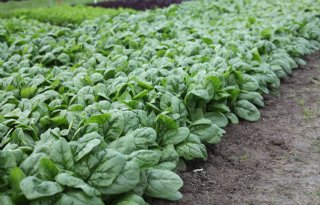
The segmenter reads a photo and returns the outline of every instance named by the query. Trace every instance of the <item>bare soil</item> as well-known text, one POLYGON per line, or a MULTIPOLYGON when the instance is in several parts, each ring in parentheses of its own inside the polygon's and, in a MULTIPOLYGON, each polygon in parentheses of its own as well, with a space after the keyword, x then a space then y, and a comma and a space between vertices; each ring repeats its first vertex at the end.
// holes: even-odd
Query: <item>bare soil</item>
POLYGON ((238 125, 232 125, 226 128, 227 133, 220 145, 207 147, 209 157, 207 161, 192 161, 187 164, 187 171, 180 174, 185 183, 182 189, 183 199, 175 203, 166 201, 153 200, 149 203, 153 205, 258 205, 320 205, 320 53, 316 53, 305 58, 308 64, 296 70, 291 77, 283 80, 278 96, 272 95, 265 96, 266 105, 261 111, 261 120, 255 123, 242 122, 238 125), (197 169, 203 169, 203 171, 193 172, 197 169))
POLYGON ((109 1, 104 1, 96 3, 91 3, 87 5, 95 7, 112 8, 130 8, 138 10, 142 10, 158 8, 162 8, 167 7, 172 4, 177 4, 181 3, 182 0, 107 0, 109 1))

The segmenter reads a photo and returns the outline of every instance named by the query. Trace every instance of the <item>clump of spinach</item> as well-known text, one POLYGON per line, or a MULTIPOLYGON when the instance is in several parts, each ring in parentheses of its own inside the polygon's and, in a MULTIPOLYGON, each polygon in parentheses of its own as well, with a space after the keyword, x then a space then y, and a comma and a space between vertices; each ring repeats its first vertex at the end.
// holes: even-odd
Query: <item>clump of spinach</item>
POLYGON ((224 133, 223 128, 229 123, 238 124, 239 118, 254 122, 260 118, 258 107, 264 106, 262 95, 280 86, 280 78, 291 74, 292 70, 304 62, 300 57, 320 48, 320 21, 317 15, 320 8, 314 0, 293 1, 206 1, 185 2, 178 6, 131 14, 124 12, 112 18, 106 16, 85 22, 73 29, 53 26, 30 20, 14 19, 0 20, 0 204, 89 204, 145 205, 144 196, 178 201, 182 196, 179 190, 184 183, 176 173, 178 164, 186 160, 207 158, 205 143, 218 144, 224 133))

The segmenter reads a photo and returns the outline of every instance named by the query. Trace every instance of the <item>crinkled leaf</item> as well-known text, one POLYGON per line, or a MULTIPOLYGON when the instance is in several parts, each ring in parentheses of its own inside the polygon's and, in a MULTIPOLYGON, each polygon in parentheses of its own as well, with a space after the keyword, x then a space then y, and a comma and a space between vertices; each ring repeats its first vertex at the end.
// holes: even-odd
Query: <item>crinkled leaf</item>
POLYGON ((59 173, 59 169, 58 168, 51 160, 46 158, 42 158, 39 163, 39 173, 42 179, 47 180, 53 180, 58 173, 59 173))
POLYGON ((21 179, 22 181, 25 177, 25 174, 23 172, 19 167, 14 167, 16 168, 11 169, 9 176, 9 181, 12 188, 16 193, 20 192, 20 185, 21 179))
POLYGON ((61 198, 54 204, 57 205, 105 205, 100 197, 94 197, 86 195, 84 192, 70 191, 69 192, 62 194, 61 198))
POLYGON ((126 195, 121 197, 122 198, 118 200, 111 205, 147 205, 147 204, 142 197, 135 194, 130 194, 130 193, 126 195))
POLYGON ((59 140, 53 143, 51 150, 50 156, 52 161, 56 164, 59 168, 69 170, 73 170, 74 166, 74 158, 72 153, 71 148, 67 141, 63 138, 59 138, 59 140))
POLYGON ((171 129, 166 132, 163 137, 163 144, 166 145, 172 144, 175 145, 180 143, 181 142, 182 142, 189 136, 190 132, 189 128, 185 127, 181 127, 176 129, 171 129))
POLYGON ((109 145, 108 143, 108 148, 111 148, 115 150, 124 154, 129 154, 135 150, 136 148, 135 143, 135 139, 133 135, 132 134, 128 134, 128 135, 121 137, 116 140, 112 141, 109 145))
POLYGON ((223 130, 216 125, 211 122, 210 120, 206 119, 203 118, 194 122, 190 125, 190 130, 192 134, 197 135, 202 142, 206 142, 216 144, 220 139, 224 133, 224 130, 223 130))
POLYGON ((26 197, 27 199, 31 200, 41 198, 41 197, 52 196, 63 191, 63 190, 62 186, 61 186, 55 182, 49 181, 43 181, 34 176, 30 176, 28 177, 23 179, 20 183, 20 188, 22 192, 26 197))
POLYGON ((114 180, 110 186, 104 188, 100 188, 101 193, 106 194, 118 194, 130 191, 131 190, 139 183, 140 171, 139 164, 133 161, 128 161, 125 165, 123 169, 114 180))
POLYGON ((180 157, 187 159, 185 160, 190 160, 198 158, 201 159, 206 159, 207 157, 207 152, 204 144, 202 144, 198 137, 196 135, 192 134, 191 134, 186 141, 176 146, 176 150, 180 157))
POLYGON ((28 87, 21 89, 20 94, 22 98, 29 98, 33 97, 37 89, 37 87, 28 87))
POLYGON ((260 119, 260 113, 258 109, 252 104, 246 100, 239 100, 241 101, 237 101, 236 105, 235 103, 234 111, 237 116, 239 116, 239 117, 252 122, 260 119))
POLYGON ((64 186, 75 188, 79 188, 80 189, 89 196, 99 196, 100 194, 96 189, 92 187, 85 183, 82 179, 75 177, 68 173, 60 173, 62 174, 58 174, 55 178, 56 182, 64 186))
POLYGON ((96 167, 92 170, 91 169, 92 173, 88 181, 90 185, 91 185, 98 189, 99 191, 104 189, 111 185, 118 175, 120 174, 124 167, 126 163, 126 157, 122 154, 113 150, 109 149, 103 154, 103 155, 99 161, 99 162, 96 167))
POLYGON ((227 118, 223 113, 219 112, 209 112, 205 113, 204 117, 210 120, 211 120, 211 122, 222 128, 222 127, 226 127, 228 123, 228 119, 227 118))
POLYGON ((138 165, 139 163, 140 168, 143 169, 149 168, 155 165, 159 162, 160 158, 160 156, 159 152, 151 150, 139 150, 134 152, 133 152, 128 156, 129 158, 129 160, 136 162, 138 165))
POLYGON ((134 142, 138 150, 139 149, 145 149, 155 144, 157 136, 157 134, 155 130, 151 128, 140 128, 136 130, 131 134, 134 136, 134 142))
POLYGON ((94 132, 83 135, 78 141, 77 141, 74 143, 76 147, 75 152, 75 158, 74 158, 76 162, 78 161, 88 154, 96 147, 102 142, 102 136, 95 132, 94 132))
POLYGON ((105 137, 106 140, 113 140, 119 138, 122 133, 123 133, 124 129, 124 119, 122 114, 113 113, 111 116, 111 118, 108 123, 109 123, 109 125, 107 133, 105 137))
POLYGON ((151 169, 146 171, 148 183, 145 194, 152 197, 167 199, 170 199, 170 196, 172 196, 172 193, 176 193, 182 186, 183 182, 179 176, 173 172, 168 170, 151 169))
POLYGON ((42 153, 36 153, 32 154, 21 163, 20 167, 27 176, 33 175, 37 173, 39 164, 41 158, 46 157, 46 155, 42 153))

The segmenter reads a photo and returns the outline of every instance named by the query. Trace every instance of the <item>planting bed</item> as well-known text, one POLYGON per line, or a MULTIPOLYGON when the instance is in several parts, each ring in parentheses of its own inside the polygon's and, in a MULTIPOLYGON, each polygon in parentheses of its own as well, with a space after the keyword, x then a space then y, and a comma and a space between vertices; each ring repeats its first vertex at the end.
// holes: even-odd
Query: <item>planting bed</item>
POLYGON ((112 17, 117 15, 123 12, 135 14, 135 10, 129 9, 112 9, 98 8, 88 7, 83 5, 73 6, 64 5, 62 6, 58 6, 45 8, 21 9, 17 9, 11 12, 3 14, 0 13, 0 16, 3 16, 5 18, 11 18, 15 17, 17 18, 32 19, 51 24, 61 26, 75 27, 82 23, 83 21, 93 19, 102 16, 107 16, 112 17))
POLYGON ((238 125, 229 126, 226 130, 227 134, 219 145, 208 147, 209 156, 207 162, 195 161, 188 163, 187 170, 180 173, 185 183, 182 189, 183 199, 177 203, 155 200, 149 202, 153 205, 195 205, 256 204, 289 205, 296 204, 318 204, 320 200, 320 173, 319 169, 320 157, 320 52, 306 57, 308 64, 295 71, 292 77, 284 79, 279 92, 265 97, 266 107, 261 110, 261 121, 254 123, 242 122, 238 125))
POLYGON ((302 57, 320 49, 320 6, 316 0, 292 1, 229 0, 217 1, 202 0, 182 3, 165 8, 133 13, 124 11, 112 16, 102 16, 78 25, 61 27, 22 18, 0 19, 0 204, 51 204, 60 205, 71 204, 98 205, 102 204, 131 205, 146 205, 145 199, 158 198, 175 201, 182 198, 180 190, 184 183, 177 172, 185 170, 186 161, 212 159, 212 153, 205 148, 219 143, 228 124, 238 124, 240 118, 252 122, 259 120, 261 116, 258 108, 264 107, 263 95, 278 91, 282 79, 292 75, 293 69, 306 64, 302 57))

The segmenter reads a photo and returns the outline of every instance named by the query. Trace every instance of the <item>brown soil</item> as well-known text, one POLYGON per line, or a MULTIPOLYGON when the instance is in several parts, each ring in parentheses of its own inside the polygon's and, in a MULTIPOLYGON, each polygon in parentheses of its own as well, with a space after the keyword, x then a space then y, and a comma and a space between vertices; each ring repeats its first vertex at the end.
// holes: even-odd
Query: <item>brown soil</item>
POLYGON ((162 8, 170 6, 172 4, 177 4, 181 3, 182 0, 107 0, 109 1, 104 1, 96 3, 92 3, 88 4, 87 5, 95 7, 112 8, 130 8, 138 10, 142 10, 158 8, 162 8))
POLYGON ((205 162, 189 162, 188 171, 180 174, 185 183, 182 189, 183 199, 176 203, 165 201, 151 201, 151 205, 231 205, 236 204, 271 205, 320 205, 320 52, 306 58, 308 64, 295 71, 292 77, 284 79, 278 96, 265 96, 266 105, 261 111, 262 116, 260 121, 255 123, 243 122, 238 125, 231 125, 226 129, 227 133, 219 146, 208 146, 209 159, 205 162), (204 170, 199 172, 194 172, 195 168, 204 170))

